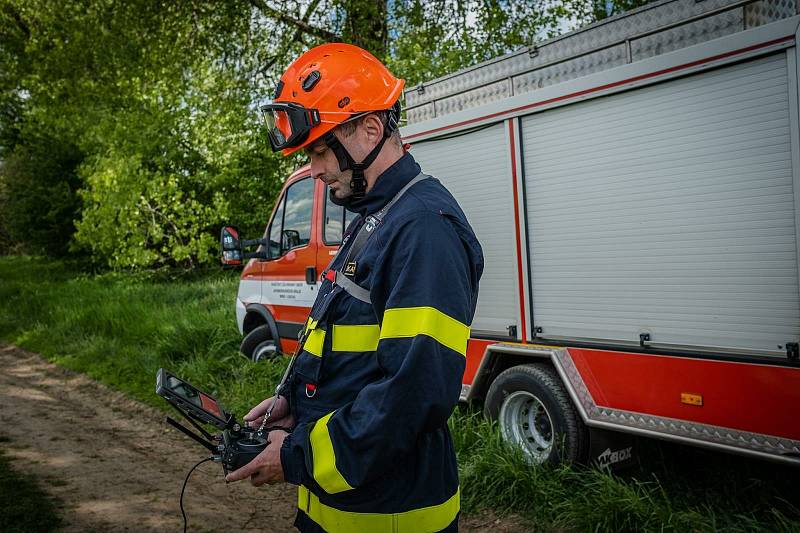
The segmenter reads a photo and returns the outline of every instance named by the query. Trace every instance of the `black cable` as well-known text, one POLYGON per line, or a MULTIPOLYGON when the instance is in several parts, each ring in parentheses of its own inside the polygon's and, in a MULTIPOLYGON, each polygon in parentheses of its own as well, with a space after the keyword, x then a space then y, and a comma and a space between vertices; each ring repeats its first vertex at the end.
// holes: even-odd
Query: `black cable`
POLYGON ((184 526, 183 531, 186 533, 187 529, 187 517, 183 505, 183 498, 186 487, 190 476, 195 469, 203 463, 208 461, 212 461, 215 457, 210 457, 200 461, 191 468, 186 477, 181 491, 180 500, 180 507, 184 522, 184 526))

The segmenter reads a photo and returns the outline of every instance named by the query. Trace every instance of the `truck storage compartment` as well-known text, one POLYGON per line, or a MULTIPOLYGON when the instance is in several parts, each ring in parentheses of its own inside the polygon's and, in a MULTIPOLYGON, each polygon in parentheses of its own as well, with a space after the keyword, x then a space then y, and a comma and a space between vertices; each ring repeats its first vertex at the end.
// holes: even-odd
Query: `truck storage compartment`
MULTIPOLYGON (((523 117, 521 123, 533 300, 532 322, 545 338, 587 339, 615 344, 638 344, 643 333, 654 346, 739 350, 785 358, 786 344, 800 341, 800 306, 795 202, 797 185, 793 178, 790 117, 790 90, 786 51, 772 55, 635 90, 570 105, 523 117)), ((468 212, 482 243, 488 243, 473 212, 468 212)), ((461 165, 471 167, 481 158, 462 159, 461 165)))
POLYGON ((486 129, 455 137, 414 144, 411 152, 424 171, 440 180, 452 193, 464 211, 483 249, 485 264, 472 331, 473 335, 509 336, 508 327, 519 323, 519 311, 515 253, 515 226, 513 210, 512 178, 508 136, 504 124, 496 124, 486 129))

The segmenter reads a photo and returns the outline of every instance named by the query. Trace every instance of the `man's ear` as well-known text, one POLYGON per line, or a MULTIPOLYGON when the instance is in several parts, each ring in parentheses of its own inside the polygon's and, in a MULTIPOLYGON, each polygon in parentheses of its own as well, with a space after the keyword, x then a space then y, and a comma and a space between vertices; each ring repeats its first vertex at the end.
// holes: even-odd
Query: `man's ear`
POLYGON ((375 114, 369 114, 363 118, 362 125, 367 136, 371 144, 376 145, 382 139, 383 135, 384 126, 379 117, 375 114))

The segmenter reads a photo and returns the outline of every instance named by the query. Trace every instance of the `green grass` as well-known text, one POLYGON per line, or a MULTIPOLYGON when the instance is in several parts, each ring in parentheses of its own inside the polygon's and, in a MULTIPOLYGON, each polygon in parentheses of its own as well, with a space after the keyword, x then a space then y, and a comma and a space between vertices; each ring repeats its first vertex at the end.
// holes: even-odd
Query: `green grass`
POLYGON ((235 273, 220 273, 186 279, 162 276, 108 274, 92 277, 76 275, 67 265, 28 258, 0 258, 0 339, 39 353, 59 365, 85 373, 146 403, 161 408, 166 403, 154 394, 156 370, 163 366, 221 398, 233 411, 243 414, 256 396, 270 393, 280 372, 280 365, 255 365, 238 354, 239 336, 235 323, 234 302, 238 280, 235 273))
POLYGON ((527 466, 520 454, 506 448, 496 428, 486 422, 478 410, 463 407, 451 420, 455 444, 458 451, 464 509, 473 511, 489 507, 500 513, 518 513, 543 530, 615 531, 714 531, 737 532, 762 531, 800 531, 800 496, 795 489, 800 478, 800 470, 761 461, 644 439, 636 441, 638 462, 635 466, 614 474, 596 469, 563 467, 553 468, 527 466))
MULTIPOLYGON (((0 502, 0 531, 7 533, 42 533, 58 530, 61 523, 57 510, 57 502, 43 491, 40 486, 27 476, 13 469, 0 447, 0 502)), ((0 437, 0 445, 6 441, 5 437, 0 437)))
MULTIPOLYGON (((240 337, 235 325, 234 300, 239 276, 234 272, 195 273, 190 276, 107 274, 93 277, 77 275, 67 265, 35 259, 0 257, 0 339, 39 353, 58 364, 85 373, 144 402, 164 409, 168 406, 154 394, 155 370, 163 366, 221 398, 225 405, 241 416, 255 402, 270 394, 286 362, 252 364, 237 353, 240 337)), ((529 467, 518 453, 505 448, 496 429, 484 420, 477 408, 458 408, 450 422, 460 463, 463 507, 467 513, 488 509, 500 514, 515 513, 538 531, 800 531, 799 470, 760 461, 650 441, 638 442, 640 465, 614 475, 591 469, 529 467)))

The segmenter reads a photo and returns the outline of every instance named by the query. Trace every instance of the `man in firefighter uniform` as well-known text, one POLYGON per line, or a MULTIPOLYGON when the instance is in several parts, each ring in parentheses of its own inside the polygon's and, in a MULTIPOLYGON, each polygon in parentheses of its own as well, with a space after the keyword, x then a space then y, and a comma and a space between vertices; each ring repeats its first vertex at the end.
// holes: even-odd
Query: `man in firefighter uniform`
POLYGON ((302 346, 274 404, 272 397, 260 403, 244 418, 252 425, 260 425, 271 406, 266 426, 292 428, 291 432, 271 430, 269 445, 254 461, 229 475, 228 481, 250 478, 254 485, 286 481, 299 486, 296 527, 302 531, 357 532, 397 532, 456 531, 460 504, 456 456, 446 423, 459 398, 470 324, 474 314, 483 261, 482 251, 458 203, 437 179, 424 175, 410 153, 406 152, 397 133, 403 80, 395 78, 377 59, 359 47, 328 43, 304 53, 282 76, 272 103, 263 107, 273 149, 287 155, 302 148, 310 158, 312 175, 328 184, 331 200, 360 215, 346 231, 340 251, 323 274, 319 292, 301 338, 302 346))

